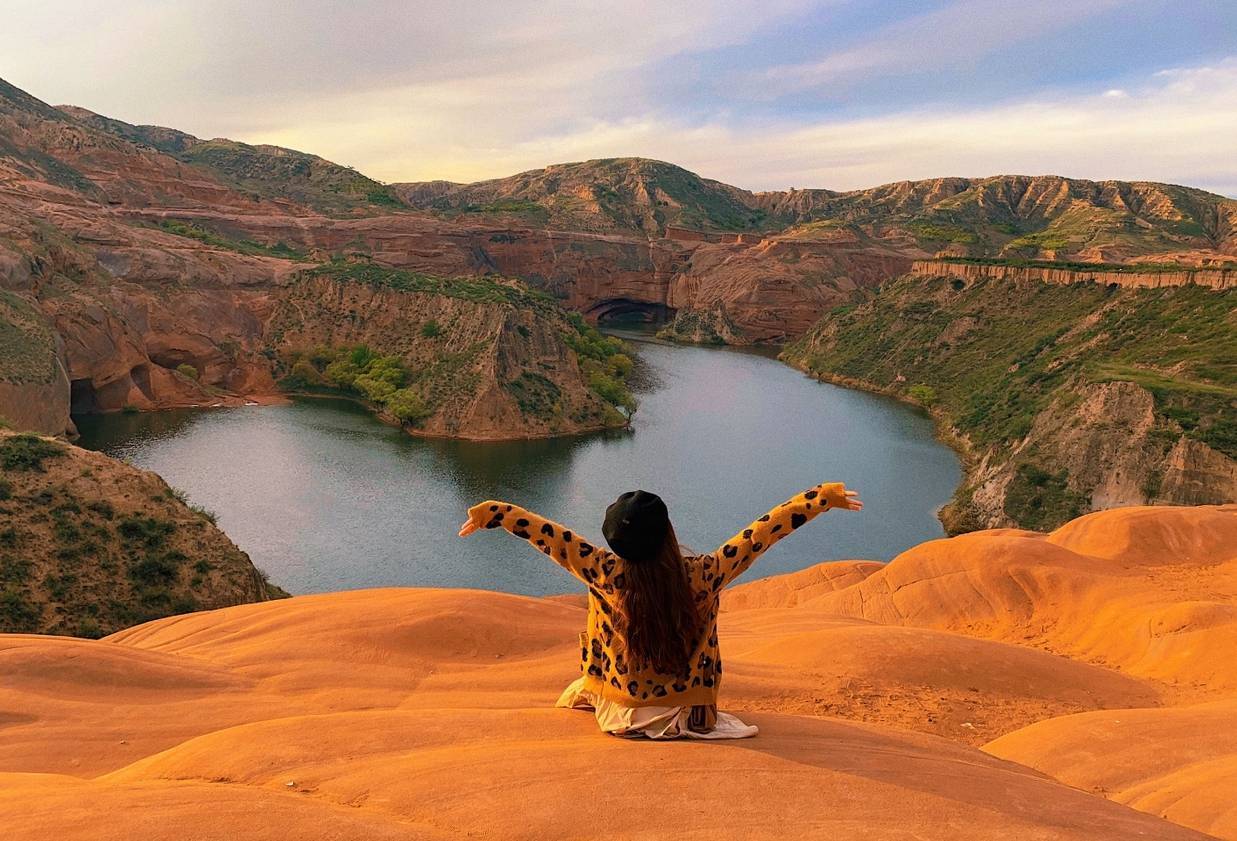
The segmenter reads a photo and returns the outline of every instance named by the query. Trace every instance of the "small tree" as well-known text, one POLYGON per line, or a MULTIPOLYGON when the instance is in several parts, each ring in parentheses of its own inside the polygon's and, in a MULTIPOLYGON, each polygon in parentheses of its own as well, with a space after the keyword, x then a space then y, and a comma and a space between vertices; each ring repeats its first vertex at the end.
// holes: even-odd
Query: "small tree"
POLYGON ((389 396, 386 402, 386 407, 395 417, 404 422, 416 424, 428 417, 430 413, 422 397, 410 388, 403 388, 395 391, 389 396))
POLYGON ((198 369, 192 365, 185 363, 181 363, 175 369, 178 373, 187 378, 196 381, 199 375, 198 369))
POLYGON ((422 324, 420 331, 421 335, 426 338, 435 338, 441 334, 442 330, 438 322, 434 319, 430 319, 422 324))
POLYGON ((915 384, 908 389, 908 396, 920 404, 926 407, 930 407, 937 402, 937 395, 935 391, 932 387, 925 384, 915 384))
POLYGON ((611 372, 614 376, 620 379, 625 379, 630 374, 633 367, 633 362, 631 358, 623 353, 615 353, 609 357, 608 361, 611 372))
POLYGON ((317 368, 307 360, 301 359, 294 364, 288 376, 283 380, 282 385, 287 388, 296 389, 303 389, 321 385, 322 377, 317 368))

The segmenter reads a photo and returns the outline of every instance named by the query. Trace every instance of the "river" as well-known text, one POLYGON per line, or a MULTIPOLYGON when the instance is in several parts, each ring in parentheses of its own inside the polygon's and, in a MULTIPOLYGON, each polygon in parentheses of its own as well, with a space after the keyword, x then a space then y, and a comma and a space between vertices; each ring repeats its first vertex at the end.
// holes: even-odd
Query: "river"
POLYGON ((748 580, 802 568, 828 559, 888 559, 912 545, 944 534, 935 515, 962 477, 957 457, 934 438, 930 419, 890 399, 817 382, 763 354, 731 349, 670 346, 637 339, 643 383, 633 429, 563 439, 494 443, 417 439, 376 421, 363 408, 342 400, 297 399, 290 405, 77 417, 83 445, 157 472, 195 503, 216 512, 219 525, 276 583, 295 594, 380 586, 452 586, 544 595, 579 589, 567 573, 504 532, 456 537, 468 505, 489 498, 517 501, 599 543, 603 510, 620 492, 641 487, 665 498, 680 540, 696 551, 710 551, 767 509, 819 481, 843 481, 862 492, 864 512, 828 512, 768 552, 744 578, 748 580))

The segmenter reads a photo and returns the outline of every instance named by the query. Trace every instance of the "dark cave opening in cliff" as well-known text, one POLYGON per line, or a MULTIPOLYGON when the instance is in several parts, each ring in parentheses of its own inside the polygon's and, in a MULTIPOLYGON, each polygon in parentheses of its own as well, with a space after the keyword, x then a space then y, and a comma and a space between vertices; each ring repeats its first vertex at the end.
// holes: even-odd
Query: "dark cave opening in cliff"
POLYGON ((92 414, 100 412, 100 407, 92 381, 88 379, 71 380, 70 387, 70 413, 74 415, 81 414, 92 414))
POLYGON ((663 304, 652 303, 623 298, 603 300, 590 308, 587 313, 598 325, 619 326, 623 324, 637 324, 660 325, 669 322, 674 316, 675 310, 663 304))

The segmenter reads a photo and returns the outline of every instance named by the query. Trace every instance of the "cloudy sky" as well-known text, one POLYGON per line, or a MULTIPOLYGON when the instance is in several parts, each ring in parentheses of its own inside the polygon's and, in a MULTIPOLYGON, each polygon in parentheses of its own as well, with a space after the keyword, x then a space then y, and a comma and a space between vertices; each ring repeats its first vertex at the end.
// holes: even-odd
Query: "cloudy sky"
POLYGON ((1158 180, 1196 185, 1237 197, 1237 0, 818 0, 622 0, 618 2, 397 0, 0 0, 6 34, 0 76, 53 104, 71 103, 131 122, 173 126, 200 136, 275 143, 321 154, 385 181, 487 178, 561 161, 641 155, 673 161, 701 174, 753 189, 819 186, 843 189, 932 176, 1055 173, 1078 177, 1158 180))

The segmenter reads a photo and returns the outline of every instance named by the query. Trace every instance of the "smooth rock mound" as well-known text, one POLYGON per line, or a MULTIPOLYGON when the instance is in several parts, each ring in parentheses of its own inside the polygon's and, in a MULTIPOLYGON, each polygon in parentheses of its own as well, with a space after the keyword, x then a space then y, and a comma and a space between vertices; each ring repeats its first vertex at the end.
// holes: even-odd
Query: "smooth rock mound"
POLYGON ((229 838, 512 838, 585 837, 949 839, 996 838, 1059 840, 1237 838, 1228 791, 1234 768, 1232 664, 1218 654, 1229 638, 1232 508, 1118 511, 1092 516, 1051 536, 1001 530, 926 544, 882 567, 846 562, 738 587, 728 596, 720 627, 726 666, 721 705, 762 728, 759 738, 743 742, 654 744, 602 736, 589 715, 551 706, 575 673, 584 609, 569 599, 540 599, 481 591, 386 589, 309 596, 161 619, 99 640, 0 635, 0 819, 14 839, 180 839, 208 833, 229 838), (1145 630, 1149 615, 1192 625, 1145 630))

